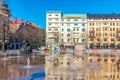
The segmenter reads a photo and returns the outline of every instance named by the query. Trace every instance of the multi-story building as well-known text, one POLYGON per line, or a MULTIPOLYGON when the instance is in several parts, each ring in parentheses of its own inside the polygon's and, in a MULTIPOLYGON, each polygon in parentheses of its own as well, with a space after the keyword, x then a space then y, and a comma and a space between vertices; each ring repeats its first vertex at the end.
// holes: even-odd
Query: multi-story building
POLYGON ((120 48, 120 18, 120 14, 87 14, 64 14, 60 12, 58 12, 50 11, 46 13, 46 28, 47 26, 46 33, 46 44, 52 43, 63 44, 65 46, 73 46, 77 43, 84 43, 86 42, 88 46, 88 48, 95 48, 93 47, 102 48, 120 48))
POLYGON ((88 18, 87 22, 87 26, 88 24, 87 29, 87 41, 88 47, 93 48, 93 47, 104 48, 111 48, 116 47, 120 48, 120 14, 87 14, 87 20, 88 18))
POLYGON ((8 35, 9 31, 9 22, 10 14, 10 10, 8 9, 8 5, 2 0, 0 2, 0 49, 2 49, 2 51, 5 51, 5 47, 6 47, 9 39, 8 35))
POLYGON ((30 43, 34 43, 35 47, 36 45, 37 43, 38 47, 40 45, 45 45, 45 30, 41 27, 38 26, 31 22, 25 21, 21 19, 14 19, 10 21, 9 32, 10 32, 9 37, 10 37, 9 44, 9 48, 14 49, 12 48, 16 49, 17 47, 17 49, 21 47, 21 43, 25 40, 30 43), (35 43, 36 41, 36 44, 35 43))
POLYGON ((15 33, 20 27, 22 25, 24 25, 25 21, 21 20, 23 19, 17 20, 19 19, 14 19, 10 21, 10 25, 9 29, 11 33, 15 33))
POLYGON ((86 32, 85 28, 87 27, 87 18, 86 14, 64 14, 58 11, 59 12, 55 11, 48 11, 46 14, 46 44, 54 43, 55 44, 63 44, 65 46, 72 46, 77 43, 85 43, 86 41, 86 32))

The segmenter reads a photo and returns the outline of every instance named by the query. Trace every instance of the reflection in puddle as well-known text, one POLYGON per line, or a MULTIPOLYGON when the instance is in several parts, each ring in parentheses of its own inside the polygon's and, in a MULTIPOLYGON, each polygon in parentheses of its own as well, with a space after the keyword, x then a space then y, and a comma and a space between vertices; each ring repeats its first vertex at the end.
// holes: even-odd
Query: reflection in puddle
MULTIPOLYGON (((45 66, 44 67, 45 62, 45 58, 40 56, 37 57, 33 60, 31 56, 31 55, 21 55, 21 57, 15 57, 18 55, 15 55, 11 56, 15 58, 11 58, 7 60, 0 60, 0 69, 1 67, 0 72, 0 80, 32 80, 37 79, 39 80, 39 78, 45 78, 45 70, 44 72, 45 66), (25 69, 26 64, 28 66, 27 60, 26 60, 28 56, 31 58, 29 58, 29 67, 26 67, 25 69), (40 74, 44 75, 40 77, 34 75, 42 75, 40 74)), ((6 55, 6 58, 10 56, 6 55)), ((1 58, 3 57, 5 56, 1 56, 1 58)))
MULTIPOLYGON (((11 58, 7 60, 0 60, 0 80, 120 80, 120 59, 119 57, 95 56, 96 57, 90 56, 92 55, 86 57, 80 56, 76 56, 72 54, 60 54, 58 53, 52 54, 46 55, 48 56, 34 54, 28 55, 18 55, 22 57, 15 57, 17 55, 10 56, 6 55, 6 59, 8 57, 13 57, 15 58, 11 58), (92 63, 92 66, 94 65, 94 67, 92 67, 91 68, 91 66, 90 64, 92 63), (98 66, 96 67, 95 65, 97 64, 98 66), (34 60, 33 58, 34 55, 34 60)), ((0 56, 0 58, 4 58, 4 56, 0 56)))

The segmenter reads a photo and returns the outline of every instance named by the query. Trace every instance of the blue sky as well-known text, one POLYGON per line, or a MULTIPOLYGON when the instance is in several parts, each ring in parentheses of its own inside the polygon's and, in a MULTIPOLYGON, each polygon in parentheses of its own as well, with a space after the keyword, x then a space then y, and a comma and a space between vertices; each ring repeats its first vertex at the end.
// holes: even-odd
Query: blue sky
POLYGON ((76 14, 83 13, 120 13, 120 0, 6 0, 11 11, 12 17, 12 18, 15 17, 24 19, 26 21, 34 22, 34 23, 39 25, 43 27, 43 28, 47 27, 45 26, 46 22, 45 23, 46 15, 46 11, 50 11, 54 10, 61 11, 64 13, 72 13, 76 14))

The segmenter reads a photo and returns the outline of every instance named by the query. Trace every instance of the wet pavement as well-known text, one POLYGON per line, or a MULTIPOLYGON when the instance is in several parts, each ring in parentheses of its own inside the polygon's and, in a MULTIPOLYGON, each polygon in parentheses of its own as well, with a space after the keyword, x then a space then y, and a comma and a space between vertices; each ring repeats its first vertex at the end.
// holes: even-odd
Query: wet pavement
MULTIPOLYGON (((21 54, 15 53, 17 54, 12 54, 0 55, 0 80, 120 80, 120 57, 118 56, 109 56, 108 54, 108 57, 102 56, 97 56, 89 55, 83 56, 81 55, 77 56, 70 53, 63 53, 63 54, 51 52, 52 53, 47 52, 42 55, 40 55, 44 53, 38 52, 37 52, 33 54, 21 54)), ((112 52, 111 52, 110 54, 116 54, 112 52)), ((99 54, 104 54, 104 52, 103 52, 99 54)))

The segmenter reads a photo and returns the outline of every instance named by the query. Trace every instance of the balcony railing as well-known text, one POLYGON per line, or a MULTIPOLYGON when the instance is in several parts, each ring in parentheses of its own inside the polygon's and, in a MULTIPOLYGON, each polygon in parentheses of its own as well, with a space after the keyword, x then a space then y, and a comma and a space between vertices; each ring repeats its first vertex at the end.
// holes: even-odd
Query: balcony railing
POLYGON ((116 38, 120 38, 120 36, 116 36, 116 38))
POLYGON ((117 33, 120 33, 120 30, 117 30, 117 33))
POLYGON ((89 36, 89 38, 95 38, 95 36, 89 36))
POLYGON ((90 30, 90 33, 94 33, 96 31, 90 30))

